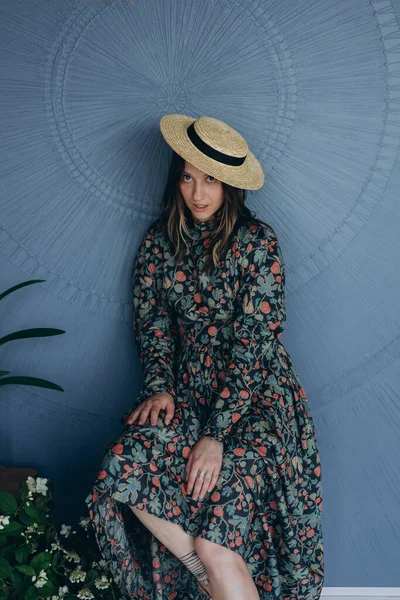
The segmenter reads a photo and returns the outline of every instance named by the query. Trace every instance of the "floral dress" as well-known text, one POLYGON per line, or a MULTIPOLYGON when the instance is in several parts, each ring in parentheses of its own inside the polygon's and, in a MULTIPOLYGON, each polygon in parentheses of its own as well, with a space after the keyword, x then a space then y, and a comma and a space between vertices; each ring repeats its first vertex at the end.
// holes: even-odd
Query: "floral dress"
POLYGON ((107 448, 91 492, 86 500, 99 547, 124 598, 142 598, 148 600, 204 600, 208 597, 199 588, 194 576, 141 522, 128 507, 133 506, 179 525, 193 537, 200 536, 240 554, 247 565, 262 600, 297 600, 320 598, 324 579, 324 556, 321 523, 322 511, 321 467, 316 435, 307 397, 280 338, 285 320, 285 267, 279 243, 272 227, 255 219, 237 227, 223 261, 210 276, 203 269, 213 220, 189 223, 188 252, 179 264, 173 258, 165 227, 158 219, 150 225, 137 253, 133 271, 134 332, 144 376, 143 387, 128 414, 146 398, 160 391, 168 391, 175 400, 174 419, 165 427, 165 411, 160 411, 156 427, 148 423, 127 425, 107 448), (193 447, 203 435, 224 442, 222 466, 216 486, 201 499, 194 501, 185 486, 186 462, 193 447))

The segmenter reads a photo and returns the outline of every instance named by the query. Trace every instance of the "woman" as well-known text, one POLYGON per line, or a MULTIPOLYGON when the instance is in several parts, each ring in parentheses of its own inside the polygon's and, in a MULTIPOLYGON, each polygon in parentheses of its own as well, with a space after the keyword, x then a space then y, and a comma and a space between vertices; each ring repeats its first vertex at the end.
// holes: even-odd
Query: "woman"
POLYGON ((259 189, 264 183, 262 168, 242 136, 226 123, 209 117, 194 118, 184 115, 165 115, 160 122, 161 134, 174 151, 165 192, 163 214, 149 226, 136 256, 133 273, 134 330, 144 374, 144 384, 134 407, 124 415, 125 428, 109 446, 87 502, 98 544, 115 580, 126 598, 245 600, 291 600, 319 598, 324 580, 324 560, 321 524, 321 468, 314 426, 306 395, 280 338, 285 320, 285 266, 274 228, 254 217, 245 204, 247 189, 259 189))

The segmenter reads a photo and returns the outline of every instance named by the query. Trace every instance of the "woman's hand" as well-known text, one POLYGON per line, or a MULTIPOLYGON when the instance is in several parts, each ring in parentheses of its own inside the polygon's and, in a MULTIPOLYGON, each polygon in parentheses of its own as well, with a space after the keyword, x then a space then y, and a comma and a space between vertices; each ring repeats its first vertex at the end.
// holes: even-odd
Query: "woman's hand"
POLYGON ((193 499, 197 501, 198 497, 202 500, 207 492, 210 492, 214 487, 218 479, 222 464, 223 450, 223 442, 218 441, 208 437, 202 437, 193 447, 189 456, 186 468, 186 482, 187 493, 189 494, 193 491, 193 499), (198 478, 198 473, 206 471, 204 479, 198 478))
POLYGON ((128 416, 125 420, 125 424, 133 424, 139 416, 138 424, 143 424, 147 421, 149 414, 151 415, 150 422, 152 426, 156 425, 160 410, 165 410, 166 413, 164 421, 165 425, 168 425, 174 416, 175 406, 173 398, 171 394, 167 392, 159 392, 159 393, 152 395, 143 402, 133 411, 128 416))

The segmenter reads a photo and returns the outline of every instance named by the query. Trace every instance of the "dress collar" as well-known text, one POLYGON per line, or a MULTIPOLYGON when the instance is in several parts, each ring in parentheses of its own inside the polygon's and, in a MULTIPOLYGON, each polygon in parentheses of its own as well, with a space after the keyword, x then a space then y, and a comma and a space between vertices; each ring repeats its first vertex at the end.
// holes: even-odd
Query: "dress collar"
POLYGON ((198 221, 192 220, 192 226, 195 230, 206 231, 210 231, 213 227, 217 220, 216 218, 212 218, 206 221, 198 221))
POLYGON ((201 238, 207 235, 207 233, 211 231, 215 226, 218 220, 219 219, 215 216, 205 221, 195 221, 193 218, 189 217, 188 224, 188 228, 190 232, 193 236, 197 238, 201 238))

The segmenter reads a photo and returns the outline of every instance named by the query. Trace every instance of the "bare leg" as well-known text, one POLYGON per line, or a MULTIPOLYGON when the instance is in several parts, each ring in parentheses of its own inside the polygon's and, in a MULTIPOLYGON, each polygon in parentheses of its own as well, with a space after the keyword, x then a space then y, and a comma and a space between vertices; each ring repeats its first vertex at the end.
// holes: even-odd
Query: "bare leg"
POLYGON ((213 600, 260 600, 258 592, 247 566, 241 556, 232 550, 209 541, 204 538, 198 537, 195 540, 195 548, 206 567, 208 576, 210 582, 211 592, 213 600))
POLYGON ((185 532, 181 526, 171 522, 152 515, 144 510, 140 510, 135 507, 130 507, 133 512, 138 518, 153 534, 158 539, 188 568, 203 585, 209 589, 209 583, 205 566, 200 559, 194 547, 194 538, 185 532))

